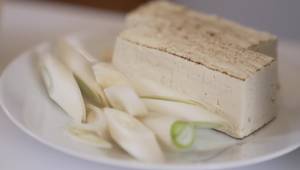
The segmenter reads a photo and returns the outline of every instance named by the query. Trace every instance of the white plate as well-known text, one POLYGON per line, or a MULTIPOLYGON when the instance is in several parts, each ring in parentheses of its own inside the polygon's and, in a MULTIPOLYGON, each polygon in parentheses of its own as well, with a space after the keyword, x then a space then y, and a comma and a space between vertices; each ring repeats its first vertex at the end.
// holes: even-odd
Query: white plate
MULTIPOLYGON (((243 166, 269 160, 292 151, 299 147, 300 143, 300 115, 298 114, 300 109, 296 104, 300 97, 297 87, 299 88, 299 82, 296 75, 292 77, 293 74, 299 73, 300 69, 296 64, 288 64, 294 61, 293 54, 299 53, 298 49, 287 46, 280 48, 279 76, 281 85, 281 91, 279 95, 279 116, 271 123, 256 133, 243 140, 236 141, 232 142, 231 138, 225 136, 220 136, 215 140, 216 144, 224 143, 227 144, 221 147, 202 152, 167 153, 167 162, 163 164, 147 164, 136 161, 119 149, 107 150, 94 149, 74 142, 64 135, 64 130, 65 126, 70 120, 62 110, 54 103, 49 99, 41 81, 39 74, 35 66, 35 60, 31 50, 24 53, 15 60, 6 68, 1 77, 0 88, 0 103, 6 113, 13 123, 29 135, 41 142, 51 147, 71 155, 84 159, 97 162, 108 165, 128 168, 147 169, 221 169, 225 168, 243 166)), ((81 34, 76 37, 83 41, 92 54, 97 55, 104 51, 112 46, 116 33, 111 31, 103 31, 96 34, 81 34)), ((195 145, 196 149, 204 140, 199 140, 195 145)))

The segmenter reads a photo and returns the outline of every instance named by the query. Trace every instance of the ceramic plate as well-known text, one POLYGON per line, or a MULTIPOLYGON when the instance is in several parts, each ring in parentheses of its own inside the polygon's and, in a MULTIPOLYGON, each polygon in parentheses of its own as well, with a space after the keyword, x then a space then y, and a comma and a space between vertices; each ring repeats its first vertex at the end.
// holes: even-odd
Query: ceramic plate
MULTIPOLYGON (((300 97, 298 90, 300 84, 296 74, 300 72, 300 67, 296 63, 296 55, 300 53, 299 47, 291 43, 284 43, 279 45, 279 78, 281 87, 279 97, 278 117, 273 121, 262 129, 243 140, 234 140, 224 135, 210 135, 205 132, 199 131, 197 141, 194 146, 195 150, 191 152, 166 152, 167 161, 162 164, 147 164, 134 160, 123 151, 117 148, 110 150, 100 150, 76 143, 63 134, 66 125, 70 120, 62 110, 55 104, 48 97, 36 67, 36 61, 31 49, 17 57, 2 73, 0 85, 0 102, 2 107, 12 122, 29 135, 41 142, 51 147, 71 155, 84 159, 97 162, 103 164, 127 168, 146 169, 182 169, 219 169, 249 165, 272 159, 292 151, 299 147, 300 143, 300 107, 296 105, 300 97), (197 149, 204 146, 208 149, 205 151, 198 151, 197 149)), ((94 34, 79 34, 75 37, 82 41, 90 53, 94 55, 99 55, 107 52, 107 50, 112 48, 116 33, 113 31, 99 31, 94 34)))

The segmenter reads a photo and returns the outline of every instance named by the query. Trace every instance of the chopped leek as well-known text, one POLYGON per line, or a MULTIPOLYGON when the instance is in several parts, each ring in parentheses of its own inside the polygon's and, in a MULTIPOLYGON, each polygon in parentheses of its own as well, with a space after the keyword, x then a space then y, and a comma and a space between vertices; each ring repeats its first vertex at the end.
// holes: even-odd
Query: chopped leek
POLYGON ((110 103, 114 108, 127 112, 132 115, 135 116, 144 116, 148 113, 147 109, 145 105, 133 89, 127 86, 114 86, 104 89, 105 94, 110 103))
POLYGON ((164 162, 164 156, 158 143, 153 132, 140 122, 140 121, 126 113, 115 109, 105 108, 104 111, 108 121, 109 129, 111 135, 114 141, 132 156, 139 160, 147 162, 164 162))

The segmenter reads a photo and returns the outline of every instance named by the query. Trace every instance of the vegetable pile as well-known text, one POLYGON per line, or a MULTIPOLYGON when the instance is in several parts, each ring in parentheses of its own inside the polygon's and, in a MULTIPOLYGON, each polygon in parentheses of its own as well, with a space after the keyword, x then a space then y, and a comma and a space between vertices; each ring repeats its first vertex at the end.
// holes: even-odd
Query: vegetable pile
POLYGON ((110 63, 101 62, 89 54, 82 46, 79 41, 66 38, 59 41, 50 47, 39 48, 36 52, 39 57, 39 64, 44 83, 50 98, 68 114, 73 121, 66 130, 68 135, 73 139, 81 143, 97 148, 106 149, 110 149, 116 144, 133 157, 144 162, 163 162, 165 159, 162 149, 173 150, 177 151, 190 149, 195 141, 197 128, 203 128, 214 129, 227 126, 227 121, 215 114, 211 113, 203 108, 195 101, 174 95, 169 91, 162 92, 162 88, 155 83, 147 80, 135 80, 138 82, 133 83, 110 63))

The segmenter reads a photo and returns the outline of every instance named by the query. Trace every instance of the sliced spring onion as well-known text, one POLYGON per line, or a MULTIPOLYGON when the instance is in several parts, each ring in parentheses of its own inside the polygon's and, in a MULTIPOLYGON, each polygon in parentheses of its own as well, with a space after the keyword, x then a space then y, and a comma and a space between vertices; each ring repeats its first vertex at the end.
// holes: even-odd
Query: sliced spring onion
POLYGON ((55 52, 60 58, 63 62, 73 73, 84 96, 85 97, 92 103, 101 106, 107 106, 108 104, 106 100, 102 89, 97 83, 90 63, 70 44, 68 40, 64 39, 59 41, 58 41, 56 45, 55 52))
POLYGON ((105 108, 104 111, 108 121, 109 129, 110 133, 112 137, 115 142, 132 156, 139 160, 146 162, 164 162, 164 156, 158 143, 153 132, 144 125, 138 120, 126 113, 115 109, 105 108))
POLYGON ((103 110, 91 104, 86 104, 87 114, 87 118, 85 123, 77 124, 75 125, 83 129, 90 130, 95 132, 99 135, 108 140, 109 140, 108 127, 106 118, 104 114, 103 110))
POLYGON ((84 47, 82 43, 77 37, 73 36, 69 36, 65 38, 66 42, 67 40, 68 42, 73 48, 75 50, 79 53, 90 63, 95 63, 100 62, 100 58, 95 57, 88 52, 84 47))
POLYGON ((172 150, 183 149, 187 149, 193 144, 195 137, 195 127, 193 123, 184 122, 177 118, 173 116, 160 114, 151 114, 142 119, 142 122, 149 128, 153 131, 158 138, 160 142, 164 144, 167 148, 172 150))
POLYGON ((119 86, 114 86, 104 89, 105 94, 109 102, 114 108, 127 112, 132 115, 135 116, 143 116, 147 114, 148 113, 147 109, 145 105, 139 97, 131 87, 125 86, 121 86, 117 85, 119 86))
POLYGON ((140 96, 143 98, 151 98, 164 99, 168 99, 177 100, 181 102, 186 102, 192 104, 197 104, 197 103, 189 98, 178 93, 163 86, 158 83, 148 79, 139 77, 133 77, 129 75, 128 77, 130 80, 130 82, 139 95, 140 96))
POLYGON ((58 60, 47 51, 44 49, 38 49, 37 54, 40 58, 40 67, 43 79, 47 88, 48 93, 51 99, 55 101, 73 120, 77 122, 81 122, 85 121, 86 117, 86 112, 84 102, 79 88, 73 75, 71 71, 67 68, 58 60))
POLYGON ((97 83, 99 83, 103 88, 107 88, 116 85, 129 85, 130 84, 125 76, 115 68, 114 67, 112 64, 101 62, 100 62, 92 66, 95 75, 96 77, 97 83))
POLYGON ((74 140, 87 145, 94 147, 102 148, 106 148, 107 149, 112 148, 112 145, 101 136, 94 131, 87 129, 85 129, 79 126, 71 126, 67 128, 67 134, 74 140))
POLYGON ((149 111, 156 113, 166 114, 176 116, 184 120, 190 121, 192 122, 206 122, 213 123, 210 125, 214 126, 217 124, 222 125, 226 125, 228 124, 226 120, 217 115, 206 110, 196 105, 193 105, 180 102, 171 101, 155 99, 144 99, 146 98, 142 99, 146 105, 149 111))
POLYGON ((193 143, 195 140, 195 129, 194 125, 188 122, 181 121, 177 121, 172 124, 170 133, 171 133, 172 142, 176 145, 177 148, 186 148, 191 147, 193 143))

